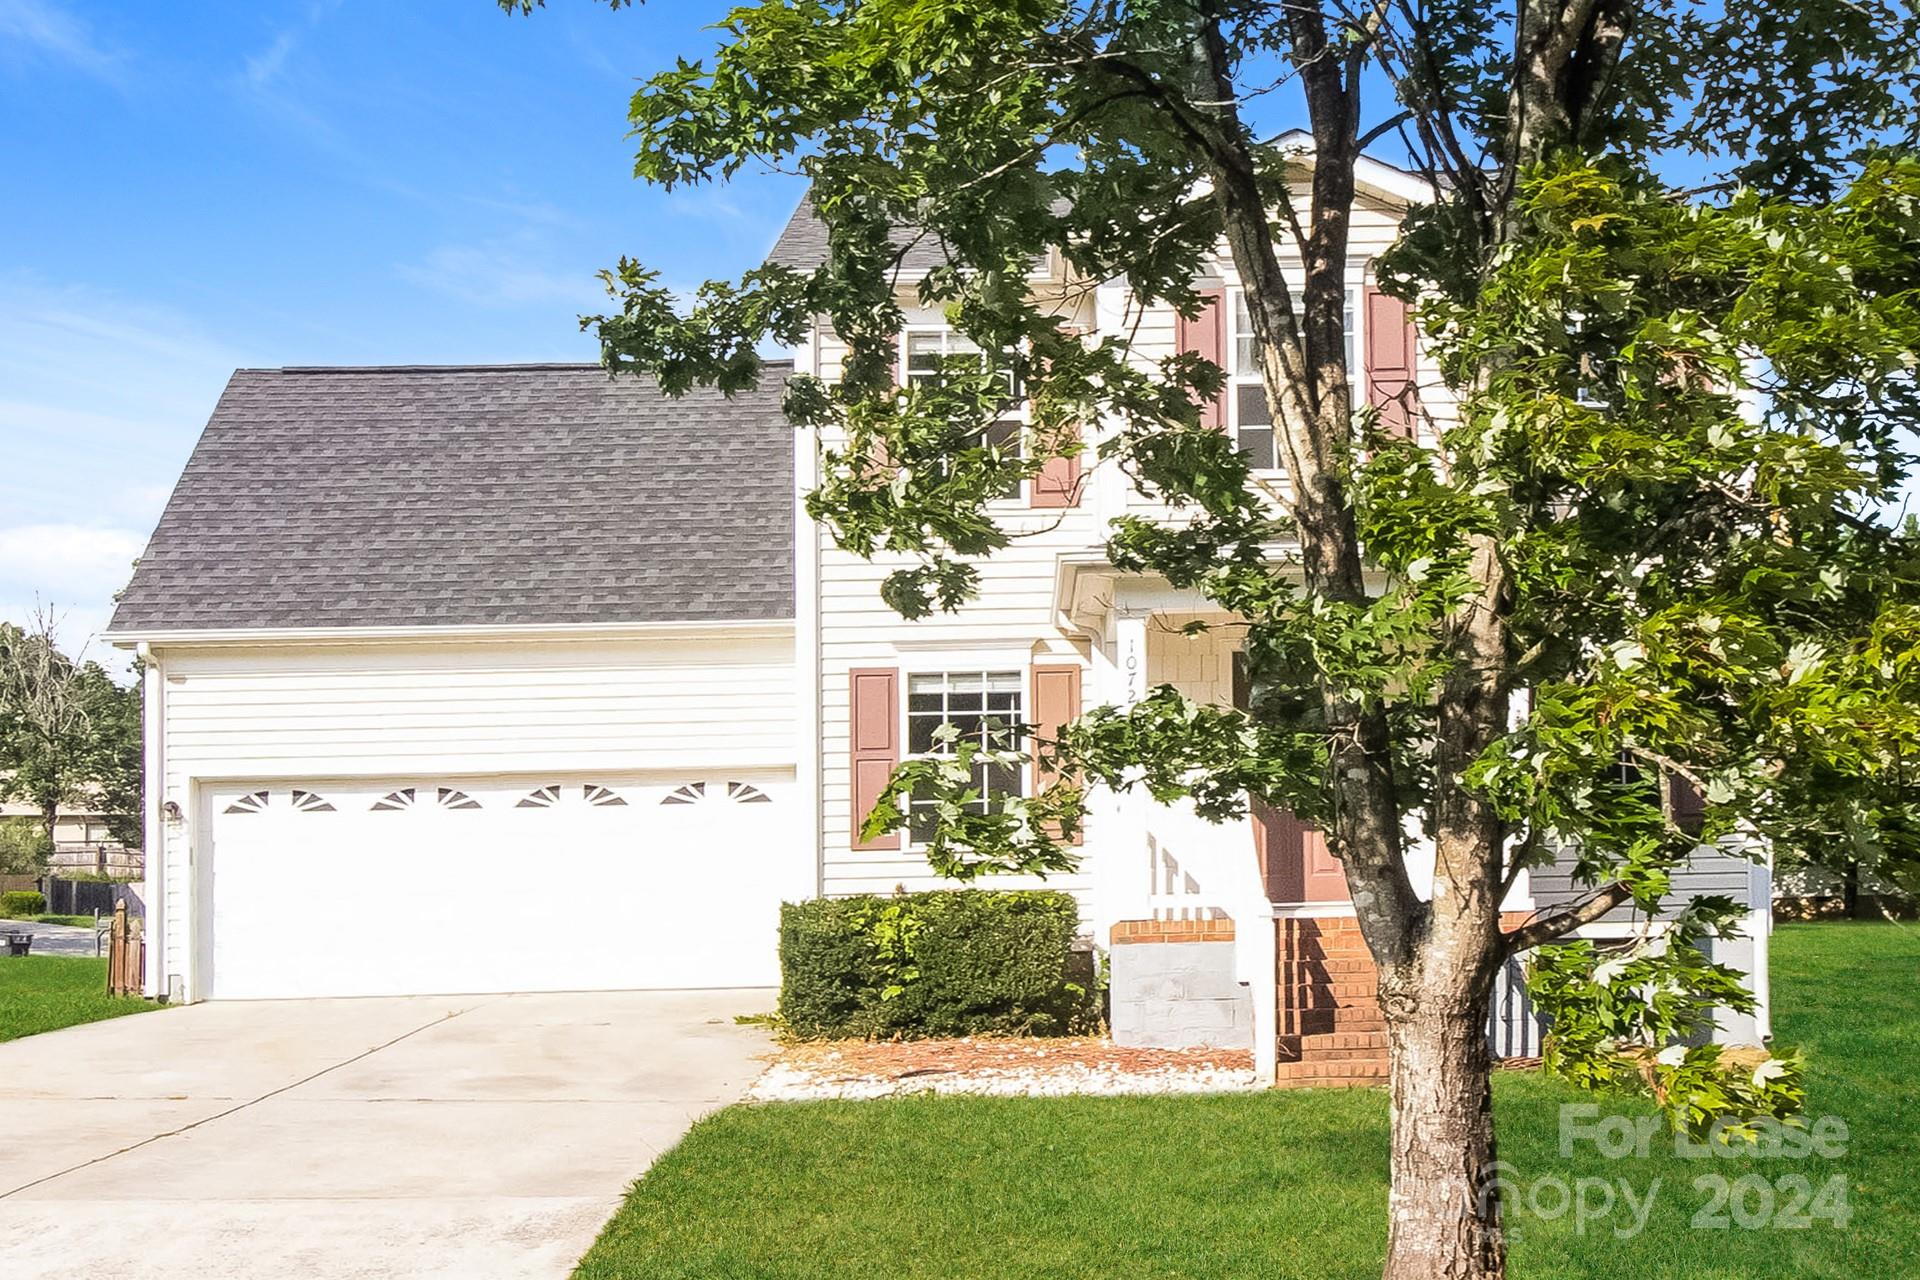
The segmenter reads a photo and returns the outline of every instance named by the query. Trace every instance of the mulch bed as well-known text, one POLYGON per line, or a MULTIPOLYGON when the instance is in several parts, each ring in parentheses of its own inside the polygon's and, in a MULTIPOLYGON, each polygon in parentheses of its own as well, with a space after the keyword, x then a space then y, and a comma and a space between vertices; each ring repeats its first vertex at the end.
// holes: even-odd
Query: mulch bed
POLYGON ((1098 1037, 1030 1038, 971 1037, 887 1042, 855 1041, 805 1042, 783 1046, 751 1093, 761 1101, 883 1097, 920 1092, 1039 1096, 1237 1091, 1253 1086, 1252 1052, 1223 1049, 1159 1049, 1123 1047, 1098 1037))
POLYGON ((1035 1038, 967 1038, 885 1042, 843 1041, 797 1043, 784 1048, 779 1056, 782 1063, 816 1072, 897 1079, 920 1075, 998 1070, 1057 1069, 1067 1067, 1130 1074, 1193 1070, 1252 1070, 1252 1051, 1224 1049, 1165 1049, 1124 1047, 1096 1037, 1035 1038))

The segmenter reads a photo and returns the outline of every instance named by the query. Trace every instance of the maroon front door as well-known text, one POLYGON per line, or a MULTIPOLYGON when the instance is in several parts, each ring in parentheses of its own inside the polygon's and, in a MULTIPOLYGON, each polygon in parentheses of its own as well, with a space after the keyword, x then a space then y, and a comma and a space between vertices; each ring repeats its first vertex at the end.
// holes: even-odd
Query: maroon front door
POLYGON ((1329 851, 1324 833, 1288 811, 1249 798, 1256 849, 1270 901, 1287 903, 1345 901, 1349 895, 1342 865, 1329 851))

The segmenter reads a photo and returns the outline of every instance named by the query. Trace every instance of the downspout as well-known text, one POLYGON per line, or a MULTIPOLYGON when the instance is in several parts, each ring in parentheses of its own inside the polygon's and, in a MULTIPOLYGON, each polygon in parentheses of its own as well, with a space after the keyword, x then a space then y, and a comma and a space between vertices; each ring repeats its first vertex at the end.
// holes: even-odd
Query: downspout
POLYGON ((167 853, 164 756, 164 677, 160 659, 145 641, 135 649, 142 665, 143 766, 144 926, 146 957, 143 994, 154 999, 166 993, 166 937, 165 868, 167 853))
MULTIPOLYGON (((805 498, 819 483, 817 434, 810 430, 793 440, 795 476, 793 506, 795 561, 795 604, 794 659, 796 687, 796 776, 810 831, 806 846, 811 856, 805 898, 819 897, 825 893, 825 852, 822 773, 821 708, 822 697, 820 580, 821 560, 819 532, 805 509, 805 498)), ((820 344, 818 317, 814 318, 796 355, 796 370, 819 376, 820 344)))

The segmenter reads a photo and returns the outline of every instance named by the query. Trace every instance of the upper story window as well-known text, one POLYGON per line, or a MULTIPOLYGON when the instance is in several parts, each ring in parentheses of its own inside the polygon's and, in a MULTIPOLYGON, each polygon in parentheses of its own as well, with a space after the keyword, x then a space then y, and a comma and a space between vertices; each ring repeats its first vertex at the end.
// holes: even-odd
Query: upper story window
MULTIPOLYGON (((906 751, 915 757, 954 755, 960 742, 972 742, 987 750, 1012 751, 1020 746, 1019 727, 1023 720, 1023 676, 1019 670, 910 673, 908 678, 906 751), (941 734, 942 726, 951 726, 950 734, 941 734)), ((975 762, 972 781, 981 798, 969 807, 972 812, 985 813, 989 802, 1005 796, 1024 794, 1025 771, 1018 762, 999 763, 975 762)), ((935 824, 934 802, 910 801, 909 840, 922 845, 932 837, 935 824)))
MULTIPOLYGON (((1255 470, 1275 470, 1278 466, 1274 435, 1274 417, 1262 383, 1251 319, 1243 289, 1229 290, 1228 335, 1229 360, 1227 401, 1230 428, 1241 451, 1248 455, 1255 470)), ((1353 289, 1346 290, 1343 320, 1346 365, 1350 383, 1357 386, 1356 347, 1356 299, 1353 289)))
MULTIPOLYGON (((982 371, 988 368, 988 353, 949 326, 908 329, 903 338, 904 356, 902 367, 908 386, 936 384, 952 366, 948 362, 959 357, 972 357, 982 371)), ((1002 364, 998 371, 1006 384, 1007 397, 1001 407, 1001 416, 987 427, 981 439, 984 445, 1015 457, 1022 456, 1028 409, 1010 362, 1002 364)), ((1017 500, 1020 496, 1020 482, 1015 481, 998 497, 1017 500)))

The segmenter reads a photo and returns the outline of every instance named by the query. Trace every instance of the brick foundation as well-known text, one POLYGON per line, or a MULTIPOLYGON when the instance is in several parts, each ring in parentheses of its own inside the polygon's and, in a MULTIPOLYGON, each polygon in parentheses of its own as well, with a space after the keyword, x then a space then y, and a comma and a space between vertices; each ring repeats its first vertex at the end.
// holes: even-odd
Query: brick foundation
POLYGON ((1229 942, 1235 939, 1235 925, 1231 918, 1187 920, 1128 920, 1116 922, 1111 928, 1110 941, 1113 945, 1156 943, 1229 942))

